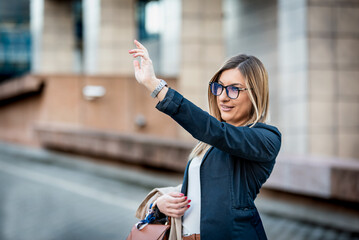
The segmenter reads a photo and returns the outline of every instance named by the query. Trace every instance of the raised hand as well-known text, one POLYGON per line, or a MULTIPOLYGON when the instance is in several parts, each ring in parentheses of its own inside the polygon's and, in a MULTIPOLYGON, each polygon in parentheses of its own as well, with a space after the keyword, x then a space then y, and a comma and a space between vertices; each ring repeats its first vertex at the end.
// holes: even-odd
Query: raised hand
POLYGON ((150 83, 152 81, 158 81, 155 75, 152 62, 149 56, 149 54, 147 50, 141 43, 136 40, 134 40, 134 42, 137 48, 135 49, 130 50, 129 53, 133 55, 134 58, 139 57, 140 57, 141 61, 141 64, 136 60, 133 61, 135 73, 136 80, 140 83, 146 85, 150 83))
MULTIPOLYGON (((134 40, 134 42, 137 48, 130 50, 129 49, 129 53, 133 55, 134 58, 139 57, 140 57, 142 63, 138 63, 140 62, 136 60, 133 61, 135 73, 135 77, 137 81, 141 84, 142 84, 151 92, 153 92, 159 84, 160 80, 156 78, 154 71, 152 62, 149 56, 149 54, 147 50, 141 43, 136 40, 134 40)), ((163 100, 167 92, 168 88, 164 87, 157 95, 157 97, 160 101, 163 100)))

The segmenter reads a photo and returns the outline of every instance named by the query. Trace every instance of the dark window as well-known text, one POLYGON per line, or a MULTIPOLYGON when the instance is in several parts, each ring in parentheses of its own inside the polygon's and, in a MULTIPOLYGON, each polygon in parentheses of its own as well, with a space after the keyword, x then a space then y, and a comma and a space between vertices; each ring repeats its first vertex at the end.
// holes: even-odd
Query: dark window
POLYGON ((30 23, 29 19, 30 15, 30 1, 20 0, 18 1, 1 1, 0 4, 0 81, 18 76, 29 72, 31 68, 31 44, 30 23))
POLYGON ((162 21, 161 16, 162 16, 161 3, 160 1, 150 0, 139 0, 137 3, 137 17, 138 35, 139 40, 158 39, 160 35, 161 29, 161 25, 162 21))

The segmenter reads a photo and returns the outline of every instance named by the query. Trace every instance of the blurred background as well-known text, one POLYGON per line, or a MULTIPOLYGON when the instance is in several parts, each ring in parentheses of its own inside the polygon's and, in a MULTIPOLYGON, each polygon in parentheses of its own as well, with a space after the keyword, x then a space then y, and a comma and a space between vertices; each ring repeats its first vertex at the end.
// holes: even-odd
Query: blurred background
POLYGON ((0 239, 125 239, 136 219, 134 215, 138 205, 152 188, 180 184, 188 155, 196 141, 169 118, 155 109, 156 102, 143 87, 138 85, 134 77, 132 58, 127 51, 134 48, 133 40, 138 39, 148 48, 157 74, 194 103, 207 110, 207 89, 209 80, 226 59, 239 53, 253 55, 262 60, 269 73, 270 93, 270 123, 278 127, 282 133, 282 147, 273 173, 262 189, 256 201, 269 239, 359 239, 359 2, 354 0, 78 0, 0 0, 0 239))

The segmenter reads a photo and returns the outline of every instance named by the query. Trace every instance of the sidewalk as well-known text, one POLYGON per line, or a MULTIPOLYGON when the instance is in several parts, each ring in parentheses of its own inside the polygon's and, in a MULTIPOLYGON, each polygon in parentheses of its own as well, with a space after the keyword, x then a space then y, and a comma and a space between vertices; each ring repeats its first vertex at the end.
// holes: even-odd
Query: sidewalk
MULTIPOLYGON (((119 163, 114 164, 107 161, 103 162, 98 159, 68 154, 60 153, 43 149, 38 149, 26 147, 19 145, 0 142, 0 154, 15 157, 19 157, 34 161, 42 162, 46 164, 52 164, 67 168, 83 171, 103 177, 110 178, 151 189, 156 187, 175 186, 181 183, 183 175, 175 173, 165 173, 161 171, 152 170, 134 166, 126 165, 119 163)), ((359 233, 359 210, 342 205, 336 205, 327 201, 318 199, 314 199, 298 196, 285 196, 285 194, 273 192, 269 190, 263 189, 256 200, 256 204, 260 212, 270 215, 289 219, 293 219, 302 222, 342 230, 359 233)))

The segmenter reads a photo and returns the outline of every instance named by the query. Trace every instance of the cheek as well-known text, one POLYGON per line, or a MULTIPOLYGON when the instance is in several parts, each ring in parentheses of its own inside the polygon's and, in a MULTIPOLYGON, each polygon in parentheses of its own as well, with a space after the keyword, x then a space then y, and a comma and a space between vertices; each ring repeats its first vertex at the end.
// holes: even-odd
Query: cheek
POLYGON ((252 106, 252 104, 249 98, 247 97, 245 98, 243 98, 237 101, 236 105, 238 106, 238 110, 241 114, 246 115, 250 114, 252 106))
POLYGON ((219 111, 220 109, 220 105, 219 102, 220 104, 219 98, 220 97, 216 96, 216 104, 219 111))

